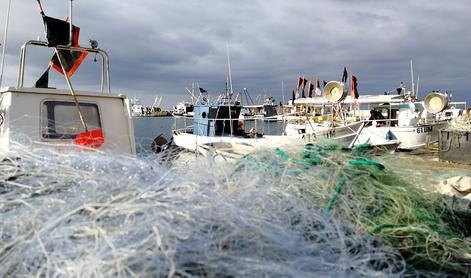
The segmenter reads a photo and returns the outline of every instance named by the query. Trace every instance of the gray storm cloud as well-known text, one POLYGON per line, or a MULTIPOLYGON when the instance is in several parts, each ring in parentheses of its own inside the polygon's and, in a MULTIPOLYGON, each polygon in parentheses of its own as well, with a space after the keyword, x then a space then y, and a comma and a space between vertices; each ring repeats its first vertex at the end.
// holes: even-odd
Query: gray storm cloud
MULTIPOLYGON (((254 95, 267 93, 281 101, 281 82, 284 81, 286 99, 290 96, 298 75, 305 75, 308 79, 333 80, 341 77, 343 67, 358 77, 360 93, 378 94, 396 87, 402 81, 410 85, 409 59, 413 59, 415 75, 420 74, 420 91, 422 96, 429 90, 452 90, 455 100, 467 100, 471 83, 471 31, 467 23, 471 15, 471 6, 465 1, 335 1, 193 1, 188 0, 178 1, 149 0, 135 1, 110 1, 74 0, 74 23, 81 27, 81 44, 86 45, 89 38, 94 38, 111 56, 112 86, 116 91, 141 98, 144 103, 151 103, 156 93, 164 96, 163 105, 168 107, 189 97, 184 88, 195 81, 214 95, 224 90, 227 70, 226 43, 230 46, 231 69, 235 92, 245 87, 254 95)), ((44 36, 42 23, 34 1, 13 1, 4 85, 15 84, 17 56, 20 45, 26 40, 44 36)), ((60 18, 67 17, 69 1, 42 0, 47 15, 60 18)), ((46 66, 48 55, 47 51, 43 58, 31 57, 32 70, 28 72, 31 85, 46 66)), ((78 69, 83 78, 77 81, 80 85, 97 78, 85 71, 85 67, 78 69)), ((0 18, 2 39, 7 2, 0 2, 0 18)))

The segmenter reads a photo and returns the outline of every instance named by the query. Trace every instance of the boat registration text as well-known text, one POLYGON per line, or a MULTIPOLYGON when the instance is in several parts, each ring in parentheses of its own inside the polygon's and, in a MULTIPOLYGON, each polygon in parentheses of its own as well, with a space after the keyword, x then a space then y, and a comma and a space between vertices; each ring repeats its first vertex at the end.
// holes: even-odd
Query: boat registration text
POLYGON ((418 132, 416 133, 425 133, 432 132, 433 128, 432 126, 421 126, 423 127, 418 127, 416 131, 418 132))

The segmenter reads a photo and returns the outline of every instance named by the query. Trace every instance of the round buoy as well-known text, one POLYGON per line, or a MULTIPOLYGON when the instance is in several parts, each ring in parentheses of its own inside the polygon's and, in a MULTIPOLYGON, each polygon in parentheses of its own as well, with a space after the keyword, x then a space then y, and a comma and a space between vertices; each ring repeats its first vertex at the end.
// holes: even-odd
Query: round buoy
POLYGON ((433 91, 427 95, 424 101, 424 105, 426 110, 431 113, 437 113, 442 111, 446 108, 448 104, 448 100, 446 95, 440 92, 437 92, 433 91))
POLYGON ((166 149, 168 142, 162 135, 158 135, 153 141, 151 147, 153 152, 158 153, 159 153, 166 149))

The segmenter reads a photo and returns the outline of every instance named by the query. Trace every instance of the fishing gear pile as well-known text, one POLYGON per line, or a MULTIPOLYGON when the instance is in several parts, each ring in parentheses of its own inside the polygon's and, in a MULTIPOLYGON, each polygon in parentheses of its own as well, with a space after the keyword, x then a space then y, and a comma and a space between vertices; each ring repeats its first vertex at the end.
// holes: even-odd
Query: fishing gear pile
POLYGON ((0 276, 57 276, 102 277, 115 276, 238 277, 242 276, 295 277, 369 276, 384 275, 401 277, 410 274, 466 274, 471 246, 452 210, 443 205, 438 196, 424 194, 387 169, 387 163, 374 160, 361 149, 347 150, 334 145, 307 145, 301 151, 296 147, 262 151, 247 155, 235 163, 222 163, 203 157, 181 166, 164 166, 157 160, 144 160, 96 151, 59 152, 48 148, 16 143, 12 147, 14 155, 1 162, 0 199, 0 276))

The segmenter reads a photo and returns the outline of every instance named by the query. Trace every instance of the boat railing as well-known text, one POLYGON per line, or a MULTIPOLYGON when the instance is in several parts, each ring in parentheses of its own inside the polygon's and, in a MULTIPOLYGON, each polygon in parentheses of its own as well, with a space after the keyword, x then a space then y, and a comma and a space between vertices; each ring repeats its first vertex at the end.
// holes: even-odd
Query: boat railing
MULTIPOLYGON (((203 119, 209 121, 206 123, 197 124, 201 129, 203 126, 214 125, 215 128, 217 122, 222 122, 225 124, 230 121, 236 121, 239 123, 233 127, 231 132, 224 132, 221 134, 216 135, 218 136, 225 136, 229 135, 231 136, 235 136, 239 133, 236 131, 242 131, 246 132, 254 128, 255 132, 259 134, 265 134, 265 127, 263 123, 259 123, 258 121, 264 121, 264 118, 256 117, 249 118, 227 118, 207 119, 203 119)), ((194 132, 195 124, 194 117, 179 116, 173 115, 175 119, 173 132, 186 133, 194 132), (178 123, 177 119, 186 120, 183 122, 178 123), (184 127, 177 127, 182 125, 184 127), (192 122, 188 122, 189 119, 192 122)), ((283 130, 280 130, 279 133, 284 134, 283 130)), ((284 126, 281 127, 284 128, 284 126)))
MULTIPOLYGON (((83 52, 87 52, 94 53, 101 57, 101 82, 100 89, 103 94, 106 86, 107 94, 111 94, 110 77, 109 57, 107 53, 103 50, 98 48, 74 47, 68 46, 56 46, 57 49, 62 50, 78 51, 83 52)), ((24 85, 25 70, 27 47, 30 46, 34 46, 49 47, 47 42, 35 40, 31 40, 23 44, 20 51, 19 71, 18 74, 17 87, 21 89, 24 85)))

